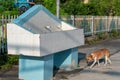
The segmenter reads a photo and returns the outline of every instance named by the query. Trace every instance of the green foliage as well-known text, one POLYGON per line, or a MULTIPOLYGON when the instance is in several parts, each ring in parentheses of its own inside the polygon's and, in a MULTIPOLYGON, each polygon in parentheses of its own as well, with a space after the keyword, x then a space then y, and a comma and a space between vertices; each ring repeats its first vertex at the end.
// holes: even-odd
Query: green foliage
POLYGON ((18 64, 18 56, 16 55, 9 55, 5 54, 7 55, 2 54, 4 55, 0 55, 0 69, 7 70, 5 69, 9 69, 12 65, 14 65, 18 64))
POLYGON ((34 0, 36 4, 43 4, 44 0, 34 0))
POLYGON ((91 37, 86 38, 85 41, 86 44, 95 44, 99 42, 104 40, 116 38, 120 38, 120 30, 116 31, 117 30, 112 30, 112 31, 108 33, 104 32, 101 32, 96 35, 94 35, 96 36, 91 38, 91 37))
POLYGON ((56 14, 56 0, 44 0, 44 1, 43 5, 54 14, 56 14))
POLYGON ((69 15, 75 15, 79 12, 80 6, 80 0, 68 0, 70 1, 65 1, 67 2, 63 3, 63 5, 61 5, 61 8, 69 15))
POLYGON ((8 63, 7 64, 0 66, 1 71, 2 70, 6 70, 10 69, 12 65, 8 63))
POLYGON ((104 40, 109 38, 109 35, 108 34, 104 32, 100 32, 99 34, 98 32, 97 39, 100 40, 104 40))
POLYGON ((14 4, 14 0, 1 0, 0 3, 0 14, 9 15, 7 14, 13 15, 18 14, 18 11, 16 7, 15 9, 13 2, 14 4))
POLYGON ((95 36, 94 38, 93 36, 91 37, 85 38, 85 44, 94 44, 98 42, 99 41, 97 37, 95 36))
POLYGON ((8 59, 7 63, 14 65, 18 64, 18 56, 16 55, 8 55, 8 59))
POLYGON ((119 31, 115 30, 112 30, 109 35, 110 38, 115 38, 113 37, 118 38, 116 37, 120 38, 120 31, 118 30, 119 31))
POLYGON ((86 4, 85 5, 82 1, 81 3, 81 0, 67 0, 69 1, 66 0, 65 2, 61 4, 62 11, 63 10, 65 10, 63 11, 69 15, 91 15, 106 16, 104 15, 109 16, 116 16, 114 15, 120 16, 120 4, 119 6, 120 2, 119 0, 110 0, 112 1, 106 0, 90 0, 90 2, 86 4))
MULTIPOLYGON (((82 1, 84 0, 60 0, 60 15, 91 15, 106 16, 120 16, 120 0, 90 0, 90 2, 86 4, 85 5, 82 1)), ((15 15, 13 14, 18 14, 18 8, 15 8, 14 5, 14 0, 1 0, 0 3, 0 13, 3 14, 10 14, 15 15)), ((54 14, 56 14, 56 1, 58 0, 35 0, 36 5, 37 4, 41 4, 43 5, 54 14)))
POLYGON ((0 6, 0 12, 3 12, 4 10, 4 8, 1 4, 0 6))
POLYGON ((5 64, 7 61, 7 55, 5 54, 0 54, 0 66, 5 64))

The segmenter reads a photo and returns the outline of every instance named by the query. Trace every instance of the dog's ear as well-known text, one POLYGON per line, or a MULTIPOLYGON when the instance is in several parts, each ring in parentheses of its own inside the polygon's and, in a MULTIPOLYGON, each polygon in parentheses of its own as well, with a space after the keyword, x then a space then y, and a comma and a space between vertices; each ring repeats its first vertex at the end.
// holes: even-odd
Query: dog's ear
POLYGON ((95 55, 91 53, 90 56, 93 57, 95 55))
POLYGON ((87 54, 86 57, 86 58, 91 57, 93 56, 91 54, 87 54))
POLYGON ((91 58, 94 58, 95 56, 92 52, 91 54, 91 58))

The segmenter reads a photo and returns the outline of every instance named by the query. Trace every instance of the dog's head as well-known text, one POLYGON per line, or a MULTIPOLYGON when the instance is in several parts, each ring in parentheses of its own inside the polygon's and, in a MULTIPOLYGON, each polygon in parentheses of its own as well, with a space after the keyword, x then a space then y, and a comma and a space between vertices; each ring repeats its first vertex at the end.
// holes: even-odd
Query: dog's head
POLYGON ((87 63, 90 63, 93 59, 91 54, 90 54, 86 56, 86 59, 87 63))

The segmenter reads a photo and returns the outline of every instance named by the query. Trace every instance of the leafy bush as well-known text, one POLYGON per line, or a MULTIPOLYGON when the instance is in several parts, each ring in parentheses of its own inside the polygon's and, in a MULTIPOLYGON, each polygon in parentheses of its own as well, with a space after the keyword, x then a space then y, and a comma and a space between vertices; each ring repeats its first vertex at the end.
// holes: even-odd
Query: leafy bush
POLYGON ((120 31, 118 30, 112 30, 109 35, 110 38, 119 37, 120 37, 120 31))
POLYGON ((12 64, 7 64, 9 63, 5 64, 1 66, 0 67, 1 70, 7 70, 11 68, 12 64))
POLYGON ((7 63, 14 65, 18 64, 18 56, 16 55, 10 55, 9 54, 7 63))
POLYGON ((1 55, 0 53, 0 66, 5 64, 7 61, 7 55, 1 55))
POLYGON ((13 65, 19 64, 18 63, 18 56, 16 55, 0 55, 0 69, 7 70, 8 69, 13 65))
POLYGON ((98 39, 100 40, 104 40, 108 38, 108 34, 104 32, 100 32, 97 36, 98 39))

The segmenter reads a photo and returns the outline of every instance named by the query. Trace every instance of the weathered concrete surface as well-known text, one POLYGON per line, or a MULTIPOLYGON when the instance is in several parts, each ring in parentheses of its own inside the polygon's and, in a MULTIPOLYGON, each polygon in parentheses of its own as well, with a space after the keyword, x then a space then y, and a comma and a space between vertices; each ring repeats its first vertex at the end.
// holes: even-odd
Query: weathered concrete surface
POLYGON ((19 80, 18 77, 18 66, 17 65, 13 66, 10 70, 2 71, 0 69, 0 80, 19 80))

